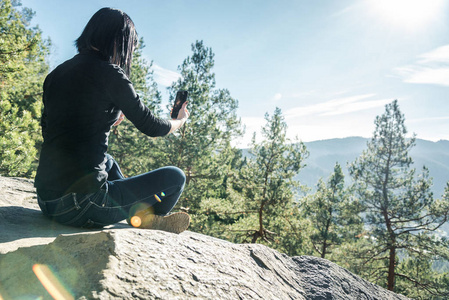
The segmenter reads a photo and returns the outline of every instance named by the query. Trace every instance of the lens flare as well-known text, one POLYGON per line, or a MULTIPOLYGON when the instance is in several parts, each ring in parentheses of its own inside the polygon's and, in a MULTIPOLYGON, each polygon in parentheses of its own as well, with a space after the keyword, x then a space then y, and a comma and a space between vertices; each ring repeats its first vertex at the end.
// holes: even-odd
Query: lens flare
POLYGON ((70 293, 61 283, 52 271, 47 265, 39 264, 34 264, 32 269, 36 276, 43 286, 52 297, 57 300, 61 300, 74 299, 74 296, 70 294, 70 293))
POLYGON ((165 193, 163 192, 161 192, 161 196, 164 197, 165 195, 165 193))
POLYGON ((138 216, 133 216, 130 221, 131 225, 136 228, 140 227, 142 223, 142 221, 140 217, 138 216))
POLYGON ((157 201, 160 202, 161 202, 161 201, 160 197, 156 194, 154 196, 157 201))
POLYGON ((143 218, 149 214, 153 214, 154 210, 149 204, 145 203, 138 203, 134 205, 133 205, 130 210, 129 212, 129 216, 127 220, 130 225, 136 228, 140 228, 147 218, 143 218))
POLYGON ((130 208, 129 212, 129 216, 131 219, 131 217, 136 215, 148 213, 152 213, 153 211, 153 209, 148 203, 140 202, 135 204, 130 208))
POLYGON ((405 29, 409 31, 415 31, 427 29, 439 20, 444 21, 444 15, 447 11, 448 3, 446 0, 434 0, 430 1, 414 0, 371 0, 367 2, 369 11, 380 18, 380 19, 391 27, 405 29))

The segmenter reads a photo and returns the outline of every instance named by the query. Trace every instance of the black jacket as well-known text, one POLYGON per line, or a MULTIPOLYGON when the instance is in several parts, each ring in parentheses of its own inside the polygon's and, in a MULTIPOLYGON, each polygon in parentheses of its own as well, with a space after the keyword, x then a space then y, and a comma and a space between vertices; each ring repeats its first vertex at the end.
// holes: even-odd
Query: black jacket
POLYGON ((117 121, 121 111, 142 133, 153 137, 166 135, 171 128, 170 122, 155 117, 139 98, 129 80, 121 68, 110 63, 94 51, 79 54, 59 66, 48 75, 44 83, 44 90, 43 97, 44 109, 41 122, 44 140, 35 181, 35 186, 40 194, 63 195, 71 192, 88 193, 98 191, 106 181, 108 176, 105 167, 108 138, 111 127, 117 121))

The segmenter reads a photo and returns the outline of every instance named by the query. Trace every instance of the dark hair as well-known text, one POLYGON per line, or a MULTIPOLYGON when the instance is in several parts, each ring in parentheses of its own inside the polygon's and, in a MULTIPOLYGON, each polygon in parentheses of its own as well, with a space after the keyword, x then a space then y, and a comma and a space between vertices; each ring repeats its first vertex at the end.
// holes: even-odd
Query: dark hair
POLYGON ((137 44, 137 33, 133 22, 127 14, 117 9, 107 8, 102 8, 93 15, 84 29, 82 33, 75 43, 79 53, 84 51, 95 50, 99 51, 102 55, 112 63, 120 66, 126 73, 129 76, 133 52, 137 44))

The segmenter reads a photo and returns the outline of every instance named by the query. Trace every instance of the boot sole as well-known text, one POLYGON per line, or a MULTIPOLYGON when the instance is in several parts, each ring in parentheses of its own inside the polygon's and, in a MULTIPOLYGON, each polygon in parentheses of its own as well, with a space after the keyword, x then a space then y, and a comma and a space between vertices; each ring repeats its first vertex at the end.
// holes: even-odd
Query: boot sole
POLYGON ((174 233, 180 233, 184 231, 189 227, 190 221, 190 217, 187 213, 181 212, 177 212, 166 216, 162 216, 151 214, 145 214, 143 215, 139 214, 134 216, 127 222, 134 227, 145 229, 149 229, 160 230, 169 232, 174 233))

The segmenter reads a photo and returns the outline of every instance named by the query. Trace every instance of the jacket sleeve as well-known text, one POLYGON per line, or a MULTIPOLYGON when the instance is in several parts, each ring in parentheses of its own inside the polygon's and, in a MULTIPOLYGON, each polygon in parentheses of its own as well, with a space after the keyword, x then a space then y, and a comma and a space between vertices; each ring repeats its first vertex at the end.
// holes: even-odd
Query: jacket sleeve
POLYGON ((135 91, 133 85, 124 72, 120 67, 113 65, 108 65, 108 70, 105 78, 105 89, 114 105, 119 108, 130 121, 135 125, 138 130, 147 135, 153 137, 162 136, 167 135, 171 128, 171 123, 167 120, 162 119, 155 117, 148 107, 144 105, 135 91))
POLYGON ((45 103, 45 94, 47 83, 49 80, 50 75, 47 75, 47 76, 44 82, 43 87, 42 101, 43 105, 42 113, 40 123, 42 136, 44 139, 47 132, 47 111, 45 103))

